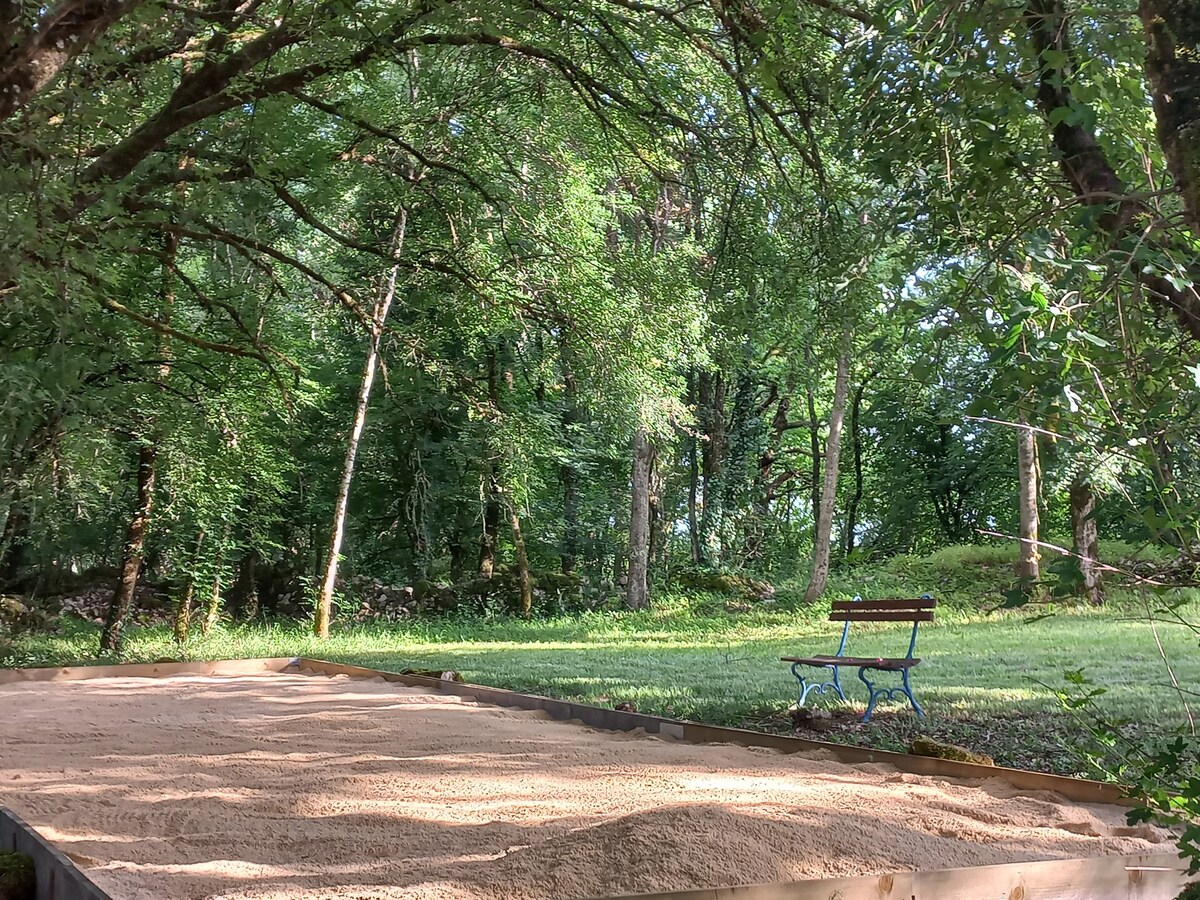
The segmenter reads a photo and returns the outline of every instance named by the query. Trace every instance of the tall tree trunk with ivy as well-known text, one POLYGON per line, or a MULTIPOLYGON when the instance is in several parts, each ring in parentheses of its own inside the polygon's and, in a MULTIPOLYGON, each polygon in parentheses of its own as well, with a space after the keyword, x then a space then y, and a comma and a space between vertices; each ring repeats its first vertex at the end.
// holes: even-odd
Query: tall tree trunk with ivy
POLYGON ((222 596, 221 590, 222 584, 222 568, 225 542, 229 539, 227 531, 222 541, 216 549, 213 566, 213 577, 205 604, 205 611, 200 623, 200 630, 202 635, 208 635, 219 620, 222 596))
POLYGON ((527 619, 531 618, 532 612, 532 581, 525 541, 522 530, 519 515, 515 507, 509 507, 510 523, 516 560, 520 609, 522 616, 527 619))
POLYGON ((125 625, 133 606, 153 508, 157 461, 157 445, 154 439, 143 439, 137 456, 135 508, 127 529, 116 589, 109 606, 101 634, 100 646, 103 651, 120 652, 123 647, 125 625))
POLYGON ((812 573, 805 595, 806 602, 813 602, 820 598, 824 592, 830 568, 831 552, 832 524, 836 507, 836 498, 839 475, 839 461, 843 423, 848 391, 850 339, 848 333, 843 339, 837 362, 833 405, 830 414, 829 427, 824 454, 825 467, 819 505, 820 512, 814 541, 812 573))
POLYGON ((195 594, 196 570, 200 562, 200 555, 203 548, 205 537, 205 531, 202 527, 198 532, 184 582, 177 597, 173 620, 173 633, 176 644, 183 645, 187 640, 191 625, 192 609, 195 594))

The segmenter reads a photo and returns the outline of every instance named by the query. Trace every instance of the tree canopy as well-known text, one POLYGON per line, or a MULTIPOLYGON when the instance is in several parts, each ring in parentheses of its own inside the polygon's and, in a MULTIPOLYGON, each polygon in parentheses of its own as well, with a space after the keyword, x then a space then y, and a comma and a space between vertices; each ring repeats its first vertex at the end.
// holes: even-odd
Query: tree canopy
POLYGON ((655 585, 686 571, 740 571, 767 578, 811 571, 809 598, 820 596, 830 566, 997 535, 1024 541, 1023 591, 1045 585, 1038 548, 1061 542, 1074 552, 1069 586, 1100 602, 1095 535, 1164 542, 1195 554, 1200 315, 1200 6, 1192 0, 1002 4, 592 0, 342 2, 62 0, 0 8, 0 380, 0 585, 44 592, 83 570, 109 569, 114 592, 103 641, 115 649, 143 578, 170 584, 185 637, 193 604, 217 613, 313 615, 324 633, 355 577, 409 586, 427 605, 494 604, 528 615, 555 604, 652 603, 655 585))

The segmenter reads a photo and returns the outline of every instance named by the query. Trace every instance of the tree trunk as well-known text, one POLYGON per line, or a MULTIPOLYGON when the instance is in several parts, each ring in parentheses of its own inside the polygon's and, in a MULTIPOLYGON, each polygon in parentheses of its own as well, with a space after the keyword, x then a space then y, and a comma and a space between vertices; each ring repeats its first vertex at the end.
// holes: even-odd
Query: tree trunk
POLYGON ((812 574, 805 595, 806 602, 814 602, 823 594, 828 577, 831 553, 831 532, 836 503, 841 435, 848 391, 849 369, 850 335, 845 333, 837 364, 833 406, 831 411, 825 451, 825 467, 823 485, 820 497, 818 526, 814 545, 812 574))
MULTIPOLYGON (((218 546, 215 556, 213 581, 206 605, 205 614, 200 626, 202 635, 208 635, 219 619, 221 600, 221 579, 224 539, 222 545, 218 546)), ((224 540, 228 539, 227 533, 224 540)))
POLYGON ((561 569, 564 574, 570 574, 575 570, 580 547, 579 515, 580 511, 579 474, 574 458, 577 451, 577 438, 576 431, 581 421, 581 411, 578 405, 576 377, 568 355, 568 349, 564 338, 560 343, 560 361, 563 378, 563 402, 562 425, 569 458, 560 466, 560 476, 562 489, 564 524, 561 555, 561 569))
POLYGON ((720 531, 723 518, 721 480, 724 470, 726 447, 725 397, 726 393, 725 381, 720 372, 711 373, 701 372, 699 378, 699 404, 706 438, 701 453, 701 472, 703 480, 702 504, 699 528, 699 552, 701 564, 709 565, 720 562, 720 531))
POLYGON ((244 553, 239 564, 237 574, 229 593, 229 605, 231 614, 235 621, 247 621, 253 619, 257 614, 259 606, 257 571, 261 556, 258 550, 252 548, 244 553))
POLYGON ((1139 10, 1147 42, 1146 71, 1156 116, 1159 140, 1165 159, 1174 179, 1176 190, 1181 194, 1188 226, 1194 235, 1200 235, 1200 0, 1140 0, 1139 10))
POLYGON ((821 513, 821 467, 822 457, 819 433, 820 424, 816 412, 814 392, 811 383, 806 388, 806 402, 809 421, 810 451, 810 489, 814 536, 820 531, 821 513))
POLYGON ((1020 555, 1018 569, 1019 576, 1026 589, 1032 589, 1040 579, 1039 520, 1038 498, 1039 494, 1036 436, 1034 431, 1028 426, 1025 418, 1021 415, 1017 432, 1020 532, 1020 555))
POLYGON ((205 529, 200 529, 197 535, 189 568, 183 585, 177 600, 173 623, 173 632, 176 643, 182 645, 186 642, 190 630, 192 609, 195 590, 195 571, 198 566, 205 536, 205 529))
POLYGON ((377 367, 381 340, 389 310, 395 295, 399 266, 398 261, 403 245, 407 221, 407 210, 402 206, 397 215, 393 232, 391 252, 393 264, 378 294, 369 328, 368 348, 337 496, 325 572, 314 613, 314 634, 321 638, 328 637, 332 610, 332 601, 335 588, 355 463, 377 367))
POLYGON ((100 649, 119 653, 123 645, 125 624, 133 605, 152 511, 157 461, 157 445, 153 439, 147 439, 139 449, 135 509, 128 526, 117 586, 110 604, 100 640, 100 649))
MULTIPOLYGON (((501 510, 499 461, 493 439, 489 436, 484 446, 488 457, 484 483, 485 492, 485 502, 483 514, 483 528, 480 540, 478 571, 479 576, 490 579, 493 575, 499 544, 499 533, 501 510)), ((495 348, 489 348, 487 355, 487 383, 489 403, 494 416, 500 416, 500 398, 498 354, 495 348)))
POLYGON ((854 491, 847 505, 846 519, 844 528, 843 557, 848 559, 855 549, 859 502, 863 499, 864 489, 861 430, 860 423, 862 402, 865 390, 873 375, 863 380, 856 389, 851 406, 851 432, 855 482, 854 491))
POLYGON ((1070 503, 1073 534, 1073 545, 1081 575, 1080 593, 1094 606, 1104 605, 1104 596, 1099 566, 1098 532, 1095 517, 1095 497, 1090 483, 1082 477, 1077 477, 1072 483, 1070 489, 1070 503))
POLYGON ((647 430, 643 427, 638 427, 633 440, 629 537, 629 561, 627 589, 627 606, 631 609, 642 609, 649 606, 648 564, 650 531, 649 510, 650 483, 653 453, 647 430))
POLYGON ((450 557, 450 578, 452 583, 457 584, 462 581, 465 573, 466 553, 462 534, 456 531, 447 543, 450 557))
MULTIPOLYGON (((693 428, 688 439, 689 479, 688 502, 687 511, 691 560, 694 565, 699 563, 701 558, 700 539, 697 508, 699 496, 700 462, 700 449, 697 431, 693 428)), ((694 369, 689 372, 687 386, 689 405, 694 407, 696 403, 696 376, 694 369)))
POLYGON ((513 507, 510 511, 510 520, 516 558, 521 612, 524 618, 531 619, 532 599, 532 585, 525 543, 517 510, 513 507))
POLYGON ((29 517, 18 488, 14 488, 8 505, 3 528, 0 532, 0 590, 19 581, 26 562, 28 543, 29 517))
POLYGON ((663 506, 667 485, 666 476, 658 462, 656 452, 652 458, 649 498, 649 557, 650 571, 647 581, 652 585, 655 572, 666 572, 669 564, 669 542, 671 527, 671 518, 667 516, 663 506))

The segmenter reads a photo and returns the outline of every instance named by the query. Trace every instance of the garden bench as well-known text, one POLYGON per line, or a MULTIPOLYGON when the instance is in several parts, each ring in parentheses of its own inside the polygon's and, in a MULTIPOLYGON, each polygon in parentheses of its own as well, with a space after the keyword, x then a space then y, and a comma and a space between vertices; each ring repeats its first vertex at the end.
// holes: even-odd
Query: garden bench
POLYGON ((824 693, 833 688, 842 700, 846 700, 840 682, 839 672, 842 667, 858 668, 858 678, 868 687, 869 699, 863 721, 868 723, 878 698, 894 699, 897 694, 905 695, 918 716, 924 718, 924 713, 912 694, 909 672, 922 661, 913 657, 919 624, 932 621, 937 601, 926 594, 918 599, 865 600, 858 597, 851 601, 834 601, 829 620, 844 622, 841 639, 836 654, 805 657, 784 657, 780 660, 791 664, 791 670, 801 686, 797 706, 802 708, 810 692, 824 693), (854 657, 845 655, 851 622, 889 622, 912 621, 912 629, 908 649, 905 657, 889 658, 854 657), (899 672, 902 684, 897 687, 879 687, 867 676, 866 672, 899 672), (806 667, 827 669, 831 674, 830 680, 822 682, 810 681, 805 673, 806 667))

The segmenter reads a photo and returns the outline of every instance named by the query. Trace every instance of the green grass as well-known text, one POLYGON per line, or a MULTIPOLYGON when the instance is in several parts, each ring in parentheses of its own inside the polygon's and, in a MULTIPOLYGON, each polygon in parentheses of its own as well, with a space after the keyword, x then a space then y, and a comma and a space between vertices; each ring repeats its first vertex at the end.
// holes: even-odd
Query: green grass
MULTIPOLYGON (((201 659, 304 655, 386 669, 414 667, 458 670, 469 681, 606 705, 632 700, 640 711, 721 724, 779 730, 790 726, 785 714, 796 686, 779 655, 834 651, 838 626, 826 621, 827 604, 811 608, 734 604, 713 597, 672 595, 644 613, 601 612, 529 622, 506 619, 430 619, 389 627, 361 627, 340 631, 323 643, 298 626, 266 625, 222 629, 178 649, 166 629, 133 629, 122 660, 201 659)), ((1118 594, 1109 608, 1058 607, 1051 617, 1029 622, 1029 611, 986 612, 952 603, 940 608, 936 623, 922 627, 917 652, 925 660, 913 676, 915 689, 930 717, 925 724, 893 705, 867 727, 848 720, 828 738, 897 749, 917 730, 965 743, 1010 765, 1079 774, 1086 766, 1074 748, 1083 731, 1062 709, 1055 691, 1066 686, 1063 672, 1079 668, 1107 692, 1099 702, 1111 713, 1157 728, 1172 728, 1186 720, 1180 694, 1171 686, 1159 643, 1182 687, 1189 690, 1200 684, 1200 659, 1194 632, 1180 625, 1150 624, 1145 606, 1132 596, 1118 594)), ((8 650, 2 665, 56 665, 97 662, 95 629, 77 624, 58 635, 21 636, 8 650)), ((848 651, 865 656, 902 655, 907 643, 906 625, 858 627, 848 651)), ((862 701, 865 689, 849 671, 845 683, 852 700, 862 701)))

